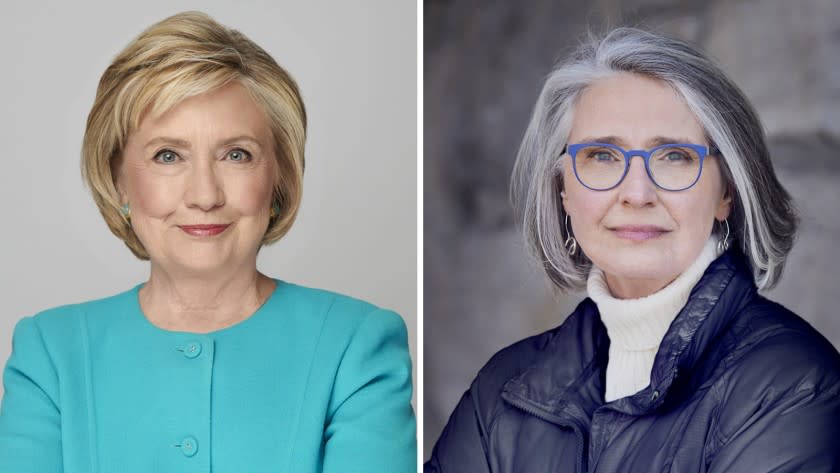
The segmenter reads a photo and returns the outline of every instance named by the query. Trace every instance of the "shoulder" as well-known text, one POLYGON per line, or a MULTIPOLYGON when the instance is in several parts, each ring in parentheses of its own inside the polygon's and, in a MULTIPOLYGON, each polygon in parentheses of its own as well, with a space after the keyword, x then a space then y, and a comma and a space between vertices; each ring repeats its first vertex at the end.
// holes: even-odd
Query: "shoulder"
POLYGON ((86 329, 86 324, 96 324, 95 320, 108 321, 115 310, 125 305, 124 301, 131 290, 113 296, 84 302, 53 307, 22 318, 15 323, 12 339, 12 351, 9 364, 39 377, 39 382, 48 384, 46 380, 68 370, 76 369, 83 358, 85 349, 84 340, 89 333, 86 329))
POLYGON ((68 304, 46 309, 29 316, 24 317, 17 322, 15 333, 19 331, 37 331, 45 340, 54 341, 59 343, 63 340, 69 341, 73 339, 67 335, 77 332, 83 323, 95 323, 99 320, 114 320, 111 316, 115 313, 124 311, 130 304, 132 295, 136 296, 136 287, 126 291, 110 296, 77 303, 68 304))
POLYGON ((470 388, 470 393, 483 416, 489 416, 501 403, 501 394, 506 384, 511 380, 532 372, 540 377, 535 371, 546 369, 562 372, 578 370, 590 362, 599 342, 599 333, 603 332, 594 302, 587 298, 579 304, 561 325, 546 331, 521 340, 498 351, 479 371, 470 388))
POLYGON ((738 316, 727 336, 728 353, 723 361, 724 374, 717 386, 722 405, 722 424, 728 423, 730 431, 747 421, 744 416, 750 415, 765 407, 794 399, 805 401, 840 395, 840 355, 828 340, 803 319, 780 304, 757 295, 738 316))
POLYGON ((756 377, 764 378, 764 385, 771 382, 779 385, 797 383, 805 381, 815 389, 819 390, 840 384, 840 355, 829 341, 806 321, 782 305, 757 295, 738 315, 732 329, 727 333, 731 347, 725 361, 730 370, 737 370, 741 374, 746 371, 756 371, 756 377))
POLYGON ((349 339, 384 333, 407 339, 407 333, 404 321, 396 312, 378 306, 358 298, 325 289, 314 288, 278 280, 278 301, 282 301, 284 307, 291 308, 301 316, 309 318, 314 317, 321 322, 324 335, 336 339, 349 339))

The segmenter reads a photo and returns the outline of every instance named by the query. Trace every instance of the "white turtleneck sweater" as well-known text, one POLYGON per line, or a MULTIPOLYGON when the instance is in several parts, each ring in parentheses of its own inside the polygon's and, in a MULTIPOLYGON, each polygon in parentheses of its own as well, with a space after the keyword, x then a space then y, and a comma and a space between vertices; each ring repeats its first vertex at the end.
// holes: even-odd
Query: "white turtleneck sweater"
POLYGON ((696 260, 670 284, 653 294, 637 299, 619 299, 612 296, 601 269, 593 265, 587 281, 588 296, 596 303, 610 340, 606 380, 605 400, 609 402, 635 393, 648 386, 654 359, 660 344, 672 321, 687 302, 690 292, 702 276, 709 264, 719 256, 717 249, 718 240, 713 235, 706 243, 696 260))

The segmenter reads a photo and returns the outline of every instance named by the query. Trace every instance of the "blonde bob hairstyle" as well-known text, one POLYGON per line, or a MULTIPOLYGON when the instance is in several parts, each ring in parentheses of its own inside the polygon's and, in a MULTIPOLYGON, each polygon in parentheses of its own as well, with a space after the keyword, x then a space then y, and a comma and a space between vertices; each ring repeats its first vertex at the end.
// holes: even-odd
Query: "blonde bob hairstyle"
POLYGON ((93 106, 88 117, 82 148, 82 174, 109 229, 127 245, 134 255, 143 260, 150 257, 127 220, 120 212, 121 205, 115 182, 116 173, 128 138, 146 116, 158 117, 186 98, 210 92, 237 80, 264 111, 273 136, 277 168, 272 204, 280 210, 270 221, 262 241, 263 245, 275 242, 289 230, 296 217, 301 200, 304 165, 304 148, 306 132, 306 113, 297 85, 288 73, 264 50, 239 32, 221 25, 203 12, 184 12, 165 19, 147 29, 117 56, 101 77, 93 106))

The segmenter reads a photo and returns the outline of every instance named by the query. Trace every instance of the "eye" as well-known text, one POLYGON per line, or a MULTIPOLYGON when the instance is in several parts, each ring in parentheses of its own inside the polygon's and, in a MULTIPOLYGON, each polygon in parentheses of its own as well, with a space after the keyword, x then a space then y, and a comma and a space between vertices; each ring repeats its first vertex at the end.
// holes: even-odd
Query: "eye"
POLYGON ((675 163, 679 163, 683 162, 688 163, 693 160, 692 156, 680 151, 676 150, 671 150, 664 155, 663 159, 668 162, 675 163))
POLYGON ((230 151, 226 156, 229 161, 236 162, 246 162, 251 160, 253 156, 249 152, 242 149, 237 148, 230 151))
POLYGON ((604 148, 597 148, 595 149, 586 149, 585 155, 587 159, 595 162, 602 163, 609 163, 619 161, 619 158, 613 150, 604 148))
POLYGON ((160 151, 155 155, 153 159, 158 162, 165 164, 171 164, 177 162, 179 158, 178 154, 168 149, 165 149, 160 151))

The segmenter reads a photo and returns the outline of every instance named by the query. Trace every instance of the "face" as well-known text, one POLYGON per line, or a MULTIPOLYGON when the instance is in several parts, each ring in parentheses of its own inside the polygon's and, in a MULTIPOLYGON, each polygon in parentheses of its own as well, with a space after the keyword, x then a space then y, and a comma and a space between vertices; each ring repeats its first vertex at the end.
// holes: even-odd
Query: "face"
POLYGON ((272 135, 265 116, 240 84, 233 83, 215 91, 186 99, 158 118, 148 117, 142 120, 137 130, 129 136, 117 174, 117 186, 122 202, 130 205, 132 227, 149 254, 153 265, 159 265, 171 271, 184 271, 202 274, 228 270, 256 264, 256 255, 269 222, 275 167, 272 135))
MULTIPOLYGON (((564 184, 563 205, 570 218, 571 230, 584 253, 604 272, 611 291, 615 297, 632 298, 648 295, 669 284, 696 259, 711 233, 715 219, 723 220, 729 215, 730 199, 726 193, 717 157, 706 156, 699 181, 689 189, 675 192, 658 188, 647 175, 642 157, 634 156, 627 174, 617 187, 604 191, 593 191, 581 185, 574 174, 571 157, 565 154, 563 174, 564 184)), ((579 98, 568 143, 595 142, 613 143, 625 149, 649 149, 664 142, 708 145, 702 126, 677 93, 665 83, 638 75, 626 73, 601 80, 585 90, 579 98)))

